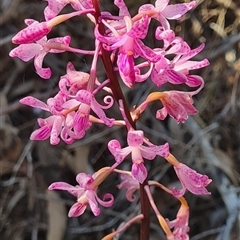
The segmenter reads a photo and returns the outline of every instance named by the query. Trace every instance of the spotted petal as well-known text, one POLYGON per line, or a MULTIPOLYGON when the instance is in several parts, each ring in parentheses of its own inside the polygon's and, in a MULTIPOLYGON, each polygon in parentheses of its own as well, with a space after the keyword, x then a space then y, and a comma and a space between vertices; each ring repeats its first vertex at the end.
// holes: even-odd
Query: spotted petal
POLYGON ((211 194, 205 187, 211 183, 213 181, 207 177, 209 176, 199 174, 194 170, 190 168, 184 164, 180 163, 178 166, 174 166, 174 169, 182 185, 183 189, 181 190, 173 189, 173 192, 174 196, 179 197, 183 195, 186 189, 187 189, 191 192, 197 195, 207 195, 211 194))

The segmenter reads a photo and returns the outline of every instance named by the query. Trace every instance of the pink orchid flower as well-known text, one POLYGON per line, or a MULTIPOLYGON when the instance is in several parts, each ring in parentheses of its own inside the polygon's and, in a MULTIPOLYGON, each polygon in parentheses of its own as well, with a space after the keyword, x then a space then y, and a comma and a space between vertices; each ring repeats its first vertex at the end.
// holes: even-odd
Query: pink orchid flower
POLYGON ((188 115, 193 115, 198 113, 198 111, 193 105, 193 101, 191 93, 176 91, 166 91, 162 93, 162 97, 160 99, 163 105, 163 108, 157 111, 156 116, 157 119, 163 120, 166 118, 168 114, 173 118, 179 123, 186 121, 188 119, 188 115))
MULTIPOLYGON (((85 134, 85 131, 91 126, 91 122, 89 120, 90 112, 91 108, 93 111, 99 118, 103 123, 109 127, 113 126, 115 119, 107 117, 103 109, 103 108, 107 108, 100 105, 96 100, 94 96, 94 94, 89 91, 82 89, 76 93, 76 94, 75 98, 67 101, 63 104, 63 108, 70 109, 77 109, 74 115, 72 124, 73 130, 71 130, 69 126, 66 130, 70 137, 72 137, 78 139, 82 138, 85 134)), ((107 106, 110 107, 111 105, 107 106)))
POLYGON ((152 81, 159 87, 168 82, 172 84, 180 84, 185 83, 191 87, 196 87, 200 85, 203 81, 202 77, 195 75, 190 75, 189 72, 191 70, 199 69, 209 65, 209 61, 206 59, 199 61, 189 61, 189 59, 193 57, 199 53, 204 48, 204 44, 202 44, 198 47, 196 49, 190 50, 189 46, 180 38, 176 38, 170 42, 172 43, 167 42, 165 46, 171 46, 168 50, 161 53, 166 56, 161 58, 158 62, 156 62, 152 72, 151 77, 152 81), (168 60, 167 57, 168 54, 176 54, 173 60, 168 60))
POLYGON ((194 194, 199 195, 210 195, 211 193, 207 191, 206 186, 210 184, 213 181, 207 177, 209 176, 199 174, 194 170, 185 165, 186 164, 179 163, 178 166, 174 166, 174 169, 182 185, 182 189, 180 190, 175 189, 177 188, 172 189, 172 193, 175 197, 179 197, 183 196, 186 190, 187 189, 194 194))
POLYGON ((120 76, 125 84, 129 87, 132 88, 135 82, 143 81, 143 79, 138 77, 136 73, 139 69, 135 68, 134 58, 139 56, 152 62, 156 62, 162 57, 156 54, 155 54, 153 50, 143 44, 143 42, 139 39, 143 39, 146 37, 150 20, 147 15, 143 15, 141 19, 135 22, 133 22, 127 9, 125 3, 121 0, 116 0, 114 3, 120 8, 119 17, 123 17, 124 21, 121 21, 122 25, 112 23, 107 25, 110 31, 106 37, 100 34, 97 26, 95 29, 95 36, 98 40, 102 42, 105 50, 111 51, 119 49, 118 54, 117 64, 120 76), (123 29, 127 29, 124 32, 123 29))
POLYGON ((87 85, 90 75, 87 73, 80 71, 76 71, 72 63, 69 62, 67 65, 66 73, 63 77, 62 75, 59 82, 59 88, 62 93, 69 97, 74 97, 78 91, 82 89, 86 89, 87 85))
POLYGON ((116 186, 120 189, 122 189, 126 188, 126 197, 128 201, 133 202, 135 200, 135 196, 133 194, 135 191, 139 189, 139 181, 138 181, 135 179, 133 177, 131 173, 132 172, 125 172, 120 174, 120 175, 122 182, 118 185, 116 186))
POLYGON ((45 36, 34 43, 30 43, 22 44, 12 50, 9 54, 12 57, 17 57, 26 62, 34 58, 34 64, 36 71, 40 77, 44 78, 45 79, 49 79, 51 76, 51 69, 49 68, 44 68, 42 67, 44 58, 47 53, 61 53, 65 51, 63 50, 56 49, 62 44, 67 45, 68 47, 71 40, 70 36, 55 38, 47 40, 47 36, 45 36))
POLYGON ((169 154, 169 146, 167 142, 163 145, 158 146, 154 145, 148 146, 143 146, 144 140, 144 136, 143 131, 139 130, 135 130, 133 131, 129 131, 127 137, 128 147, 126 147, 122 149, 120 144, 118 140, 111 140, 108 144, 109 151, 110 151, 115 158, 116 162, 120 162, 124 160, 127 155, 131 153, 132 157, 132 170, 131 170, 133 178, 140 182, 141 184, 146 179, 147 175, 147 170, 145 166, 144 167, 144 162, 143 158, 150 160, 153 160, 157 155, 163 157, 167 157, 169 154))
POLYGON ((168 238, 168 240, 189 240, 189 236, 188 233, 190 229, 188 225, 189 219, 189 208, 187 204, 185 199, 181 198, 183 199, 179 198, 182 203, 180 208, 178 212, 175 220, 169 221, 167 218, 166 220, 168 224, 169 227, 174 229, 173 232, 173 237, 168 238))
POLYGON ((80 173, 76 176, 76 180, 78 184, 77 186, 73 186, 67 183, 63 182, 56 182, 51 184, 48 189, 51 190, 62 190, 67 191, 71 194, 75 196, 77 198, 77 202, 70 208, 68 215, 70 217, 77 217, 83 214, 85 211, 88 205, 89 205, 92 212, 93 212, 94 216, 98 216, 100 213, 100 208, 98 207, 98 203, 103 206, 106 207, 110 207, 113 205, 114 201, 114 197, 110 194, 108 193, 103 196, 103 200, 100 199, 97 195, 97 187, 94 187, 92 183, 93 183, 96 178, 99 174, 100 173, 96 172, 92 176, 88 174, 84 173, 80 173))
POLYGON ((93 0, 44 0, 48 2, 48 6, 46 7, 44 11, 44 15, 46 20, 47 21, 53 18, 58 15, 63 8, 68 4, 70 4, 73 9, 79 11, 85 9, 93 8, 92 1, 93 0))
POLYGON ((196 6, 197 2, 195 1, 193 1, 189 3, 183 3, 171 5, 168 5, 170 0, 156 0, 155 4, 155 8, 152 4, 145 4, 140 7, 139 12, 150 11, 154 11, 156 12, 156 16, 153 17, 155 18, 160 22, 164 29, 170 29, 170 25, 167 19, 172 20, 176 20, 181 19, 183 15, 194 7, 196 6))
MULTIPOLYGON (((22 99, 19 101, 20 103, 49 112, 53 115, 45 119, 39 118, 38 121, 40 128, 36 130, 31 134, 30 139, 33 140, 45 140, 49 138, 50 138, 50 144, 55 145, 57 145, 60 141, 59 135, 61 134, 62 128, 64 128, 72 122, 71 119, 71 114, 66 115, 63 115, 61 111, 63 110, 62 105, 65 100, 65 96, 60 93, 53 98, 49 98, 46 105, 44 102, 43 102, 31 96, 26 97, 22 99)), ((69 139, 65 141, 69 144, 69 139)))

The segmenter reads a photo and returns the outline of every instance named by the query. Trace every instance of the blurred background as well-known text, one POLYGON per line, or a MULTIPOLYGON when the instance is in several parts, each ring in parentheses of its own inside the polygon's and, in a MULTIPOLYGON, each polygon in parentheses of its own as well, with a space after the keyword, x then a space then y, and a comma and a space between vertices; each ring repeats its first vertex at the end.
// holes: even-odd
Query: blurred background
MULTIPOLYGON (((102 210, 101 215, 95 218, 89 209, 79 218, 67 218, 67 212, 76 199, 66 192, 48 191, 47 186, 55 181, 64 181, 76 186, 75 175, 80 172, 92 172, 114 162, 107 148, 107 142, 114 137, 124 143, 125 136, 120 128, 107 129, 101 126, 93 126, 87 133, 85 138, 68 146, 61 142, 58 146, 50 146, 49 141, 35 142, 29 140, 30 133, 37 128, 36 119, 48 117, 46 113, 19 104, 19 99, 31 95, 45 101, 58 92, 58 78, 65 74, 67 62, 71 61, 77 70, 90 72, 91 57, 77 54, 64 53, 60 54, 48 54, 44 61, 45 65, 51 67, 53 72, 52 79, 42 80, 35 72, 32 61, 25 63, 16 58, 11 59, 8 54, 15 46, 11 42, 11 38, 21 29, 25 27, 24 19, 32 18, 43 22, 43 11, 47 3, 40 0, 0 0, 0 7, 0 143, 0 234, 2 240, 85 240, 100 239, 132 217, 139 213, 139 197, 136 192, 136 201, 131 204, 125 199, 125 192, 115 188, 120 181, 116 174, 112 174, 100 187, 99 196, 110 191, 115 197, 115 205, 111 208, 102 210)), ((213 181, 207 189, 213 193, 209 196, 196 196, 188 192, 186 196, 190 207, 190 240, 240 240, 240 234, 240 89, 240 2, 236 0, 201 0, 195 9, 191 11, 180 21, 171 21, 172 28, 193 48, 205 42, 206 48, 194 59, 199 60, 208 58, 211 65, 195 72, 205 79, 205 88, 194 99, 195 105, 199 111, 198 115, 191 117, 183 124, 176 124, 170 117, 162 122, 155 119, 156 110, 161 107, 153 103, 146 113, 142 115, 138 123, 138 128, 143 130, 148 138, 156 144, 170 143, 172 153, 181 161, 203 174, 207 174, 213 181)), ((72 37, 71 46, 86 49, 94 49, 93 26, 84 16, 70 20, 54 28, 49 37, 70 35, 72 37)), ((159 158, 152 162, 147 161, 150 178, 160 182, 170 188, 179 184, 174 171, 165 160, 159 158)), ((162 216, 174 220, 180 204, 161 190, 155 189, 153 194, 162 216)), ((138 105, 152 91, 157 89, 149 80, 131 90, 122 87, 130 106, 138 105)), ((139 240, 139 224, 134 224, 116 239, 139 240)), ((152 212, 151 240, 166 239, 152 212)), ((140 4, 154 2, 145 0, 139 1, 127 0, 131 14, 136 14, 140 4)), ((153 22, 148 36, 144 42, 150 46, 155 46, 154 33, 157 23, 153 22)), ((102 8, 116 14, 118 10, 111 0, 102 0, 102 8)), ((99 64, 98 76, 101 81, 106 77, 103 67, 99 64)), ((129 169, 131 161, 125 161, 121 168, 129 169)), ((108 116, 120 115, 115 107, 108 116)), ((72 11, 71 7, 67 7, 61 12, 66 13, 72 11)), ((164 85, 164 90, 177 88, 169 85, 164 85)), ((176 89, 187 90, 183 85, 176 89)), ((185 1, 171 1, 172 4, 185 1)))

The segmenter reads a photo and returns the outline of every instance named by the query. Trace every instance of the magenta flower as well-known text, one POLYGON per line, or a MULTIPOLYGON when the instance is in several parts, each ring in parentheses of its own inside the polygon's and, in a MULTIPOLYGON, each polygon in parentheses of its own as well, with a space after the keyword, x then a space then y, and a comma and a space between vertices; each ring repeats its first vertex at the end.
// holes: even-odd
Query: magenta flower
POLYGON ((156 0, 155 4, 155 8, 153 5, 149 4, 145 4, 140 7, 139 12, 148 11, 154 10, 156 12, 156 16, 154 16, 161 24, 164 28, 165 29, 170 29, 170 25, 167 19, 172 20, 177 19, 175 20, 179 19, 186 13, 194 7, 198 3, 195 1, 193 1, 189 3, 183 3, 171 5, 168 5, 169 1, 170 0, 156 0))
POLYGON ((46 20, 47 21, 53 18, 58 15, 63 8, 68 4, 70 4, 73 9, 79 11, 84 9, 88 9, 93 7, 92 2, 92 0, 73 0, 75 1, 69 0, 44 0, 48 2, 48 6, 46 7, 44 11, 44 15, 46 20))
POLYGON ((68 215, 70 217, 77 217, 83 214, 85 211, 88 205, 88 203, 90 207, 92 212, 93 212, 94 216, 98 216, 100 213, 100 208, 98 207, 98 203, 103 206, 106 207, 110 207, 114 204, 114 199, 112 195, 108 193, 103 196, 103 200, 100 199, 97 195, 97 188, 92 186, 94 185, 92 184, 96 178, 99 175, 97 171, 96 173, 91 176, 91 175, 84 173, 79 173, 76 177, 76 181, 77 181, 79 185, 75 186, 73 186, 67 183, 63 182, 56 182, 51 184, 48 189, 51 190, 64 190, 77 197, 77 201, 70 209, 68 215))
POLYGON ((162 58, 157 62, 156 62, 153 70, 151 76, 152 81, 160 88, 164 83, 168 82, 172 84, 179 84, 186 83, 188 86, 193 87, 199 86, 203 81, 201 77, 194 75, 189 75, 189 71, 205 67, 205 66, 209 65, 209 60, 205 59, 201 61, 189 61, 189 59, 193 57, 199 53, 204 48, 204 44, 201 44, 198 48, 191 50, 187 44, 180 38, 176 38, 170 42, 169 41, 170 36, 161 36, 169 39, 165 44, 169 49, 161 54, 166 56, 162 58), (168 60, 167 57, 168 54, 177 54, 172 60, 168 60))
POLYGON ((72 143, 76 139, 80 139, 85 136, 85 132, 90 128, 92 124, 89 119, 90 115, 90 110, 92 109, 100 119, 99 122, 106 124, 109 127, 113 126, 115 120, 108 118, 102 108, 106 108, 111 106, 111 104, 106 107, 101 106, 96 100, 93 94, 86 90, 81 89, 77 93, 74 99, 69 99, 64 93, 60 91, 54 98, 48 98, 47 104, 31 96, 21 99, 20 103, 36 108, 42 109, 42 110, 50 112, 53 115, 45 119, 38 119, 38 121, 40 128, 34 131, 31 135, 31 140, 45 140, 50 137, 50 143, 54 145, 58 144, 60 140, 58 135, 68 144, 72 143))
POLYGON ((81 129, 87 126, 89 121, 89 116, 91 108, 93 111, 99 118, 103 123, 109 127, 113 126, 115 119, 106 117, 106 115, 104 111, 103 110, 104 107, 99 104, 96 100, 94 96, 94 94, 89 91, 82 89, 77 92, 75 99, 73 99, 66 101, 63 105, 64 108, 70 109, 79 106, 79 107, 74 117, 74 132, 78 134, 80 129, 81 129))
POLYGON ((179 197, 183 196, 186 190, 187 189, 194 194, 199 195, 207 195, 211 194, 205 187, 210 184, 213 181, 207 177, 209 176, 199 174, 194 170, 185 165, 186 164, 179 163, 179 165, 178 166, 174 166, 174 169, 182 185, 182 189, 178 190, 175 188, 172 189, 172 192, 175 197, 179 197))
POLYGON ((120 175, 122 182, 117 186, 119 189, 123 189, 126 188, 126 197, 128 201, 133 202, 135 200, 135 196, 133 194, 135 191, 139 189, 139 181, 138 181, 135 179, 133 177, 131 173, 126 171, 125 173, 121 173, 120 175))
POLYGON ((193 102, 191 94, 186 92, 174 91, 166 91, 162 93, 162 97, 160 99, 164 107, 162 109, 158 110, 156 114, 156 118, 163 120, 167 117, 167 113, 168 114, 178 122, 178 123, 186 121, 188 119, 188 115, 193 115, 198 113, 197 109, 193 106, 193 102))
POLYGON ((111 140, 108 144, 109 151, 112 153, 115 158, 116 161, 120 163, 122 161, 123 161, 128 154, 131 153, 132 157, 132 170, 131 170, 133 178, 140 182, 141 184, 146 179, 147 175, 147 170, 144 164, 143 158, 150 160, 153 160, 157 155, 163 157, 167 157, 169 154, 169 147, 168 143, 158 146, 154 145, 148 146, 143 146, 144 140, 144 136, 143 131, 139 130, 135 130, 133 131, 129 131, 127 137, 128 147, 126 147, 122 149, 120 144, 118 140, 111 140))
POLYGON ((43 102, 31 96, 26 97, 18 101, 22 104, 24 104, 32 107, 41 109, 48 112, 52 113, 53 115, 45 119, 39 118, 38 121, 40 128, 36 130, 31 134, 30 139, 33 140, 45 140, 49 138, 50 138, 50 143, 53 145, 59 144, 60 140, 59 136, 62 130, 62 127, 65 125, 66 121, 66 116, 60 113, 62 109, 61 106, 64 100, 64 96, 59 97, 58 95, 55 96, 57 97, 48 99, 48 105, 43 102))
POLYGON ((48 41, 46 36, 45 36, 34 43, 21 44, 10 52, 9 55, 12 57, 17 57, 26 62, 34 58, 34 64, 36 71, 40 77, 44 78, 45 79, 49 79, 51 76, 51 69, 49 68, 44 68, 42 67, 44 58, 47 53, 61 53, 65 51, 63 50, 59 50, 60 45, 63 44, 67 46, 69 46, 70 40, 71 42, 71 37, 69 36, 62 37, 50 39, 48 41))

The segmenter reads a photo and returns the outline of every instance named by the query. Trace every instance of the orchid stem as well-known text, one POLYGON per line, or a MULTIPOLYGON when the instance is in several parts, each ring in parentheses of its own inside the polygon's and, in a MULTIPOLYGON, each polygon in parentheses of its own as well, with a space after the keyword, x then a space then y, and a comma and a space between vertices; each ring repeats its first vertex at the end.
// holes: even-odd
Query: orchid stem
MULTIPOLYGON (((117 104, 118 103, 122 101, 126 117, 128 120, 133 129, 137 129, 136 128, 135 124, 132 118, 125 98, 122 91, 115 72, 114 71, 110 55, 102 46, 101 48, 102 55, 102 59, 106 72, 107 75, 110 80, 110 88, 112 89, 113 95, 116 100, 117 104)), ((148 180, 146 177, 146 180, 142 183, 144 184, 140 184, 140 192, 141 212, 144 217, 141 222, 140 235, 140 240, 149 240, 150 218, 150 204, 146 193, 144 189, 145 186, 148 185, 148 180)), ((103 23, 99 21, 101 14, 98 0, 93 0, 93 6, 95 10, 94 16, 96 20, 96 24, 99 24, 99 31, 103 36, 105 32, 105 31, 103 23)))

